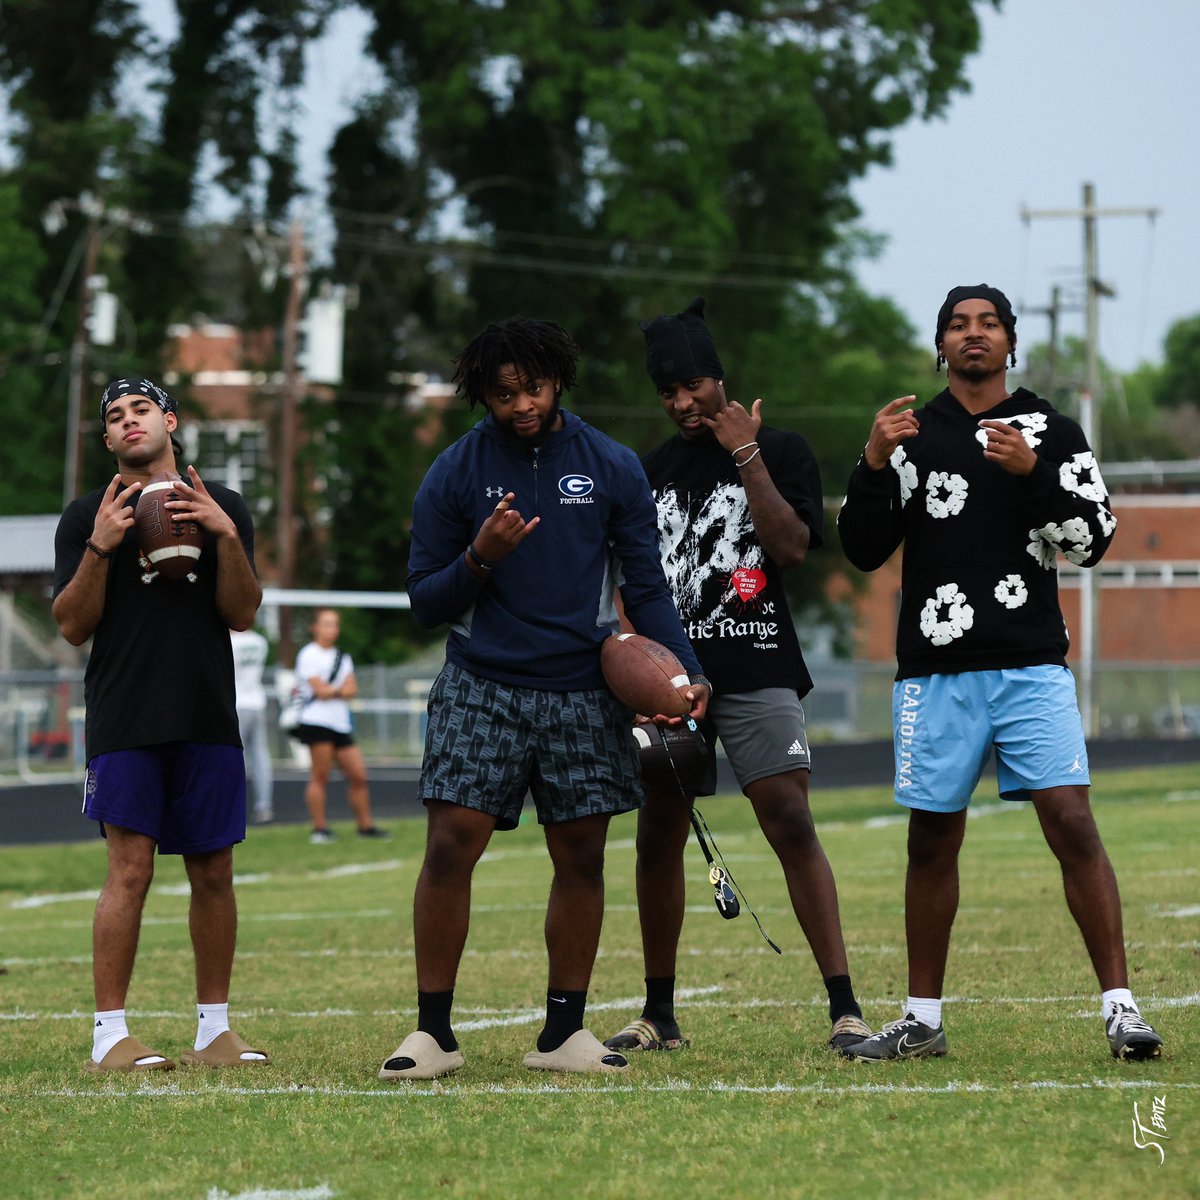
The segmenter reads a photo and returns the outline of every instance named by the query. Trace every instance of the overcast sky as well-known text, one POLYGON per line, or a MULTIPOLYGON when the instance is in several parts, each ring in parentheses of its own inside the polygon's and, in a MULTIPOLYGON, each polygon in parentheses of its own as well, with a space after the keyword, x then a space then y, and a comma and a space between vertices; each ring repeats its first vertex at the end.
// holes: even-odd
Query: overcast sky
MULTIPOLYGON (((860 275, 867 287, 894 297, 922 333, 929 332, 944 294, 953 284, 986 281, 1002 288, 1016 304, 1045 308, 1055 282, 1081 301, 1083 230, 1079 219, 1020 221, 1019 210, 1081 208, 1083 182, 1094 183, 1098 207, 1159 208, 1159 218, 1115 217, 1098 220, 1100 278, 1117 289, 1117 299, 1101 301, 1101 353, 1124 370, 1161 355, 1162 339, 1173 320, 1200 312, 1200 292, 1195 283, 1200 256, 1200 138, 1195 127, 1200 111, 1200 2, 1188 0, 1006 0, 1001 13, 983 12, 983 51, 967 65, 973 91, 954 100, 947 119, 906 127, 896 135, 893 168, 875 171, 854 190, 868 227, 889 235, 889 247, 878 262, 864 265, 860 275)), ((1046 318, 1028 313, 1017 325, 1027 342, 1047 337, 1046 318)), ((1063 317, 1066 333, 1082 333, 1082 312, 1063 317)))
MULTIPOLYGON (((878 261, 861 265, 860 277, 871 290, 894 297, 921 333, 931 332, 936 311, 950 285, 985 281, 1002 288, 1016 305, 1045 307, 1056 282, 1069 303, 1082 301, 1082 224, 1077 218, 1021 221, 1020 209, 1079 209, 1085 180, 1094 183, 1099 207, 1160 209, 1156 222, 1129 216, 1100 219, 1098 226, 1100 277, 1118 290, 1117 298, 1101 302, 1101 351, 1123 370, 1160 357, 1163 335, 1174 320, 1200 312, 1200 290, 1192 282, 1200 262, 1200 142, 1195 123, 1200 111, 1200 0, 1005 0, 1001 13, 983 7, 983 48, 967 65, 972 91, 955 99, 946 118, 907 126, 894 136, 894 166, 874 171, 854 189, 867 227, 887 235, 889 245, 878 261)), ((359 55, 368 19, 350 8, 335 15, 328 36, 309 52, 310 79, 303 150, 305 178, 317 195, 323 195, 327 145, 353 99, 378 76, 359 55)), ((174 24, 169 0, 143 0, 144 11, 164 34, 174 24)), ((1047 337, 1046 318, 1027 312, 1017 327, 1027 345, 1047 337)), ((1082 312, 1068 312, 1061 327, 1065 333, 1082 333, 1082 312)))

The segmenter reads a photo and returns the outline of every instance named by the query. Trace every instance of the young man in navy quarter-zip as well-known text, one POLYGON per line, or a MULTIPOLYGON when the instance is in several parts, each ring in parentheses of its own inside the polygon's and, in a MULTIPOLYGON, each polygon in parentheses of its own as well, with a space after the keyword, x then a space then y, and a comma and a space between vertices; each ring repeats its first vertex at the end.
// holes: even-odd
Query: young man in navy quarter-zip
POLYGON ((629 713, 606 689, 600 667, 600 644, 618 629, 615 590, 634 629, 672 649, 691 675, 682 689, 697 720, 705 710, 710 692, 671 600, 659 560, 653 499, 637 456, 560 407, 561 393, 573 387, 579 348, 557 324, 515 317, 486 328, 456 358, 458 392, 488 410, 481 422, 437 458, 415 496, 408 587, 413 613, 423 625, 451 624, 445 665, 434 686, 420 789, 428 814, 428 844, 413 903, 419 1024, 379 1069, 382 1080, 429 1078, 456 1072, 463 1064, 449 1014, 469 921, 471 875, 494 830, 516 827, 526 792, 531 791, 555 871, 545 920, 549 968, 546 1023, 524 1065, 549 1071, 620 1071, 629 1065, 623 1055, 606 1049, 582 1023, 603 915, 603 856, 608 823, 614 814, 638 808, 642 798, 629 713))
POLYGON ((1001 798, 1032 801, 1045 838, 1061 866, 1068 906, 1081 932, 1102 992, 1102 1011, 1112 1055, 1123 1060, 1159 1057, 1163 1040, 1141 1017, 1129 989, 1118 886, 1090 809, 1087 750, 1072 675, 1064 662, 1069 642, 1057 592, 1056 556, 1090 568, 1101 559, 1117 527, 1096 460, 1079 425, 1027 390, 1006 388, 1009 358, 1015 366, 1015 317, 1005 294, 983 283, 953 288, 940 309, 934 334, 939 364, 947 363, 948 387, 918 412, 909 408, 914 395, 892 401, 877 413, 864 454, 850 477, 838 525, 848 559, 862 570, 876 570, 904 543, 901 605, 897 638, 898 671, 893 700, 897 802, 910 808, 905 913, 909 960, 909 995, 902 1018, 842 1053, 860 1061, 943 1055, 942 993, 950 936, 958 902, 958 861, 969 801, 994 747, 1001 798))

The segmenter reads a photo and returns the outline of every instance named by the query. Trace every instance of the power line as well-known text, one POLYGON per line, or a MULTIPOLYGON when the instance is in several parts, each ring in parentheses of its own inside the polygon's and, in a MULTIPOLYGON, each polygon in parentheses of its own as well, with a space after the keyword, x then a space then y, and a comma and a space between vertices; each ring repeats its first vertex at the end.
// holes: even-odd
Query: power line
POLYGON ((606 279, 636 279, 648 282, 707 284, 719 283, 722 287, 770 290, 785 290, 800 287, 806 282, 796 276, 752 275, 722 272, 718 269, 704 271, 638 267, 509 254, 488 249, 482 243, 460 242, 421 242, 404 244, 389 240, 344 234, 339 239, 339 246, 394 257, 429 260, 440 257, 469 260, 471 265, 498 265, 512 270, 606 279))
MULTIPOLYGON (((770 253, 665 246, 660 243, 629 242, 618 238, 556 235, 496 229, 489 236, 493 243, 511 242, 523 244, 590 250, 610 254, 614 248, 673 259, 702 258, 716 254, 731 262, 763 265, 800 271, 807 270, 810 264, 795 256, 770 253)), ((365 213, 339 208, 330 208, 328 212, 336 218, 371 226, 394 226, 396 218, 390 215, 365 213)), ((463 244, 486 245, 484 240, 463 244)))

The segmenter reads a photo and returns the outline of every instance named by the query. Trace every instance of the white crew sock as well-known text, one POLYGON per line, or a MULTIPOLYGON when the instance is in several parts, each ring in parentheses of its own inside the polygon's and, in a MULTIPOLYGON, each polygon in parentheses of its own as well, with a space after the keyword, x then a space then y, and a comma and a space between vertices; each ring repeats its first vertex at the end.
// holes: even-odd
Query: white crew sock
POLYGON ((93 1043, 92 1060, 100 1063, 115 1044, 129 1036, 126 1019, 126 1009, 120 1009, 94 1013, 93 1043))
POLYGON ((229 1029, 228 1016, 228 1002, 221 1004, 197 1004, 198 1027, 194 1046, 194 1051, 203 1051, 223 1032, 229 1029))
POLYGON ((1135 1011, 1139 1011, 1136 1003, 1133 998, 1131 990, 1127 988, 1115 988, 1102 992, 1102 1011, 1103 1019, 1107 1022, 1111 1017, 1117 1004, 1133 1008, 1135 1011))
POLYGON ((929 998, 909 996, 906 1003, 905 1012, 931 1028, 936 1029, 942 1024, 942 998, 929 998))

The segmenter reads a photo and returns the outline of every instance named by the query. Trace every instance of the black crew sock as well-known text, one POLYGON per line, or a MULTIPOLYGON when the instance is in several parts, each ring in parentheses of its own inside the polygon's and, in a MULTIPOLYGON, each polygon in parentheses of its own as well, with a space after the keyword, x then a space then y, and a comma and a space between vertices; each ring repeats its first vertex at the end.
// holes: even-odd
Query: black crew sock
POLYGON ((583 1016, 586 1004, 587 991, 568 991, 550 988, 547 993, 547 1013, 545 1025, 537 1040, 537 1050, 543 1054, 557 1049, 576 1032, 583 1028, 583 1016))
POLYGON ((435 1039, 443 1051, 449 1053, 459 1048, 453 1033, 450 1020, 454 991, 450 990, 442 992, 432 992, 418 991, 418 1030, 427 1034, 435 1039))
POLYGON ((850 975, 827 977, 824 981, 829 997, 830 1020, 836 1022, 841 1016, 850 1015, 861 1018, 862 1011, 854 996, 850 975))
POLYGON ((675 976, 668 977, 645 977, 646 1001, 641 1017, 658 1025, 675 1025, 674 1000, 675 976))

